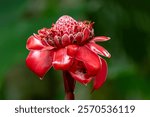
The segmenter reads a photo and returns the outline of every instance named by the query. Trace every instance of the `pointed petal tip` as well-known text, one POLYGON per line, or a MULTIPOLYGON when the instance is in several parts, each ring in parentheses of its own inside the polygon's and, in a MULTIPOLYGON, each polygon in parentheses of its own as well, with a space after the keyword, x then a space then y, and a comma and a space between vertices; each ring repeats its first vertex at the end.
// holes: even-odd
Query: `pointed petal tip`
POLYGON ((111 58, 111 54, 107 51, 106 51, 104 56, 103 54, 104 57, 111 58))
POLYGON ((111 58, 111 54, 107 51, 106 52, 106 56, 103 57, 111 58))
POLYGON ((108 58, 111 58, 111 55, 110 52, 108 58))
POLYGON ((38 35, 34 33, 33 33, 34 36, 38 35))
POLYGON ((38 78, 41 80, 43 80, 43 77, 38 78))
POLYGON ((105 36, 96 36, 98 37, 94 37, 92 40, 96 42, 101 42, 110 40, 112 38, 105 36))
POLYGON ((108 37, 107 36, 108 40, 112 39, 109 37, 108 37))
POLYGON ((86 86, 89 84, 87 83, 82 83, 86 86))
POLYGON ((83 35, 83 33, 79 32, 78 32, 75 37, 75 40, 79 43, 81 43, 83 35))
POLYGON ((68 35, 66 34, 64 34, 62 38, 62 44, 64 47, 70 44, 71 43, 68 35))
POLYGON ((89 37, 90 35, 90 30, 87 28, 85 28, 83 32, 83 35, 82 42, 86 41, 89 37))
POLYGON ((40 38, 40 37, 33 35, 35 36, 31 35, 28 39, 26 44, 26 48, 29 50, 40 50, 44 48, 44 45, 41 43, 40 38))
POLYGON ((110 58, 111 56, 111 54, 103 47, 95 43, 91 43, 93 42, 90 43, 85 46, 95 53, 103 56, 106 57, 110 58))

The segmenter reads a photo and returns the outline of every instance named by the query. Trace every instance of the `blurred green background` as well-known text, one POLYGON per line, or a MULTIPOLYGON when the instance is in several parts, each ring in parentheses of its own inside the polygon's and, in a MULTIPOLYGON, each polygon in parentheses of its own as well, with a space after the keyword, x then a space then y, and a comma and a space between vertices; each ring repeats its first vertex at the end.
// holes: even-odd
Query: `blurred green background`
POLYGON ((78 83, 75 91, 76 99, 146 99, 150 99, 150 26, 150 0, 0 0, 0 70, 0 99, 64 99, 64 93, 63 82, 60 71, 55 71, 51 69, 42 81, 25 66, 25 60, 29 52, 25 49, 27 38, 38 30, 44 27, 49 27, 61 16, 66 14, 71 16, 77 20, 90 20, 95 22, 95 35, 105 35, 111 37, 111 40, 107 42, 101 43, 112 55, 111 59, 107 59, 109 70, 107 80, 103 86, 98 90, 91 94, 90 92, 92 88, 92 82, 88 86, 84 86, 78 83))

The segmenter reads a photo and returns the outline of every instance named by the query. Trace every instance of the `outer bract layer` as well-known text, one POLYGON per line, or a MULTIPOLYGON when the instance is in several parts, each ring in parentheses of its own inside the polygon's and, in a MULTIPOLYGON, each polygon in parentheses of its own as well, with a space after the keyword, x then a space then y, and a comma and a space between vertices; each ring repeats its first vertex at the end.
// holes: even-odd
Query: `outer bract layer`
POLYGON ((72 17, 66 15, 61 17, 57 20, 55 24, 54 25, 53 23, 51 28, 44 28, 38 31, 38 34, 34 34, 28 38, 26 47, 30 52, 26 60, 26 63, 29 68, 37 75, 41 78, 45 77, 44 76, 52 66, 54 69, 59 70, 68 71, 68 72, 72 77, 75 80, 83 84, 85 84, 89 83, 92 79, 94 80, 94 84, 93 89, 97 89, 103 84, 106 79, 107 73, 107 64, 105 60, 98 55, 101 55, 110 58, 111 56, 107 50, 101 46, 95 43, 96 42, 100 42, 109 40, 111 38, 104 36, 100 36, 94 37, 94 33, 93 24, 95 24, 88 21, 77 21, 72 18, 72 17))

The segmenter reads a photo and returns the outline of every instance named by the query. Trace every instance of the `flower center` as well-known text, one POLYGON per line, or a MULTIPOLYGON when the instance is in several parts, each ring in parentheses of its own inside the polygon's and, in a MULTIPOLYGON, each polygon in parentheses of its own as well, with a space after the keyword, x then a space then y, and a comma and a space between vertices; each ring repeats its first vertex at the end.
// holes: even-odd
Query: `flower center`
POLYGON ((55 27, 57 31, 58 29, 61 33, 62 31, 62 34, 73 34, 74 32, 74 27, 78 24, 76 23, 78 22, 71 17, 66 15, 61 17, 56 21, 55 27))
POLYGON ((41 36, 42 42, 46 45, 50 45, 56 48, 59 48, 64 47, 68 45, 73 44, 83 45, 88 42, 92 39, 94 35, 94 31, 92 27, 93 27, 93 23, 92 23, 88 21, 78 22, 71 17, 66 15, 61 17, 56 21, 56 23, 55 25, 54 23, 50 29, 44 28, 38 31, 39 35, 41 36))

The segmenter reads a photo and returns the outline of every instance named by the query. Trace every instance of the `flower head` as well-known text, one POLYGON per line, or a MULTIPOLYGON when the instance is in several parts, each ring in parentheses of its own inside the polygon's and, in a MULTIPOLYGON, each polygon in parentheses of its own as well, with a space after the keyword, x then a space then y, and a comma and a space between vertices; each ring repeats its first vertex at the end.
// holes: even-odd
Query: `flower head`
POLYGON ((72 18, 72 17, 66 15, 61 17, 57 20, 55 24, 54 25, 53 23, 51 28, 44 28, 38 31, 38 34, 34 34, 28 38, 26 47, 30 52, 26 60, 26 63, 29 68, 37 75, 41 78, 45 77, 44 76, 52 66, 56 70, 58 70, 67 71, 70 76, 76 81, 81 82, 79 83, 85 84, 89 83, 92 79, 94 80, 94 84, 93 89, 97 89, 103 84, 106 79, 107 73, 107 64, 105 60, 100 56, 98 55, 101 55, 109 58, 111 56, 108 51, 101 46, 96 44, 95 42, 100 42, 109 40, 111 38, 104 36, 100 36, 94 37, 94 35, 93 22, 85 21, 77 21, 72 18))

